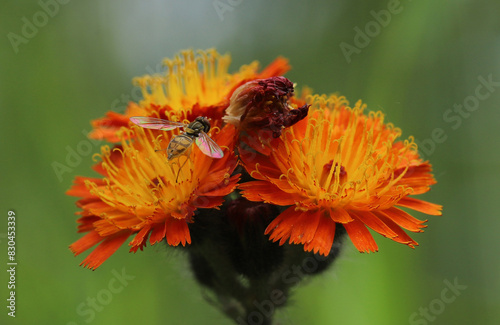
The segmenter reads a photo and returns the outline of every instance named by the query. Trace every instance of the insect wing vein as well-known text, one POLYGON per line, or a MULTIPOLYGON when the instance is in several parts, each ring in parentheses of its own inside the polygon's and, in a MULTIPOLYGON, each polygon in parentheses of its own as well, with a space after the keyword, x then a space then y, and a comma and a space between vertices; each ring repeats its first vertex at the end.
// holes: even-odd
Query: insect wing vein
POLYGON ((172 130, 176 128, 185 127, 185 124, 177 122, 151 117, 131 117, 130 120, 137 125, 142 127, 145 128, 161 130, 166 131, 172 130))
POLYGON ((216 158, 222 158, 223 156, 223 152, 222 150, 217 143, 208 136, 205 132, 201 131, 196 139, 196 143, 197 145, 203 153, 211 157, 216 158))

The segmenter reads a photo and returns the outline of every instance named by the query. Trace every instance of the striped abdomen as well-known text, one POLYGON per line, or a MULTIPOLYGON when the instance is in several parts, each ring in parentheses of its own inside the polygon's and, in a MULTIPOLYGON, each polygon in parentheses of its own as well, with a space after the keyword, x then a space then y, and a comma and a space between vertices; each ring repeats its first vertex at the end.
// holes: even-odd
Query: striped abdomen
POLYGON ((177 157, 181 155, 192 145, 193 141, 193 137, 185 134, 181 134, 172 138, 172 139, 169 144, 167 149, 168 157, 169 160, 177 157))

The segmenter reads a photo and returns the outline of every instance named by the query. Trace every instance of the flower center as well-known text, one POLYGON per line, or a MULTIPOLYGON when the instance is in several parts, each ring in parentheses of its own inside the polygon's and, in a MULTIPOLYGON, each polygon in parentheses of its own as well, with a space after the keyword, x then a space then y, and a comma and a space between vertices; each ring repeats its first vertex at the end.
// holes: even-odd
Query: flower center
POLYGON ((329 162, 323 165, 322 171, 320 176, 319 183, 320 187, 321 187, 327 191, 330 191, 332 185, 336 184, 341 187, 346 181, 347 179, 347 172, 344 166, 340 165, 340 168, 338 163, 333 164, 333 160, 330 160, 329 162), (333 171, 332 169, 333 166, 333 171))

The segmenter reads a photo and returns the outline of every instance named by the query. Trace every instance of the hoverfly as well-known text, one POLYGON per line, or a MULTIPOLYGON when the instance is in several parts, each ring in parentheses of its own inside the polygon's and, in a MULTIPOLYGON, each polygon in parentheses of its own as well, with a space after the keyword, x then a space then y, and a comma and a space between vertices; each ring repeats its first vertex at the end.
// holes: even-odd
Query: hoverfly
MULTIPOLYGON (((208 118, 199 116, 192 122, 188 124, 151 117, 131 117, 130 120, 137 125, 144 128, 168 131, 178 128, 182 128, 185 130, 181 134, 174 136, 169 143, 167 149, 167 159, 170 160, 180 156, 186 152, 191 147, 193 140, 204 154, 213 158, 223 158, 223 152, 215 141, 211 139, 207 133, 210 130, 211 126, 208 118)), ((187 158, 183 165, 179 168, 179 172, 187 161, 187 158)), ((176 182, 179 175, 178 173, 176 180, 176 182)))
POLYGON ((222 149, 207 134, 211 127, 208 118, 199 116, 194 121, 187 124, 151 117, 131 117, 130 120, 137 125, 145 128, 168 131, 178 128, 183 128, 184 132, 173 137, 167 147, 168 160, 178 157, 188 150, 194 141, 203 153, 213 158, 222 158, 223 154, 222 149))
MULTIPOLYGON (((185 153, 191 146, 194 141, 204 154, 213 158, 223 158, 223 150, 211 139, 207 133, 210 130, 211 126, 208 118, 199 116, 192 122, 188 124, 151 117, 131 117, 130 120, 137 125, 145 128, 168 131, 178 128, 182 128, 185 130, 181 134, 174 136, 169 143, 167 149, 167 159, 170 160, 178 157, 185 153)), ((179 168, 179 172, 187 161, 187 158, 183 165, 179 168)), ((179 175, 178 173, 176 180, 177 181, 179 175)))

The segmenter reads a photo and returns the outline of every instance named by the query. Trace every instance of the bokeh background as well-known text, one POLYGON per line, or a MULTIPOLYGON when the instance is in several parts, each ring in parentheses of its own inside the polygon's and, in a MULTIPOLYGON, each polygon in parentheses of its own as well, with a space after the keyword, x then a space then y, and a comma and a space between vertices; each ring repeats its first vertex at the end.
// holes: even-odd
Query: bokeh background
MULTIPOLYGON (((67 247, 77 239, 74 198, 64 196, 75 175, 91 175, 92 154, 81 155, 81 160, 67 165, 68 150, 75 150, 86 140, 90 120, 103 116, 107 110, 123 111, 128 101, 140 99, 130 80, 135 76, 162 71, 159 62, 187 48, 198 49, 217 48, 220 53, 232 53, 231 72, 256 59, 264 66, 280 54, 288 58, 294 69, 286 75, 294 82, 312 87, 318 93, 339 92, 353 103, 361 98, 371 110, 383 110, 388 121, 402 128, 404 138, 413 135, 421 145, 423 156, 432 162, 438 183, 424 198, 444 205, 444 216, 429 218, 427 231, 413 236, 421 245, 414 250, 376 235, 380 250, 377 254, 359 254, 349 241, 335 269, 300 285, 294 293, 291 305, 278 313, 279 324, 498 324, 500 317, 499 203, 500 124, 500 1, 422 1, 244 1, 240 0, 200 1, 116 1, 26 0, 1 2, 0 9, 0 123, 1 155, 0 266, 7 269, 7 211, 14 210, 17 216, 17 318, 7 317, 7 271, 0 271, 0 324, 232 324, 204 300, 187 267, 186 259, 159 244, 132 255, 124 246, 95 272, 77 266, 84 257, 74 258, 67 247), (62 163, 70 169, 58 178, 52 164, 62 163), (460 290, 443 293, 447 282, 460 284, 460 290), (117 271, 128 275, 120 287, 115 280, 117 271), (476 93, 481 79, 493 81, 476 93), (35 30, 25 26, 35 21, 35 30)), ((91 142, 93 154, 102 143, 91 142)))

